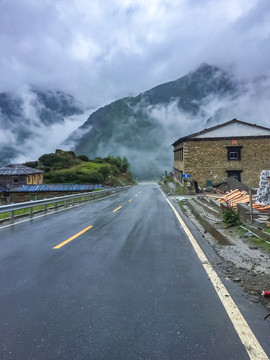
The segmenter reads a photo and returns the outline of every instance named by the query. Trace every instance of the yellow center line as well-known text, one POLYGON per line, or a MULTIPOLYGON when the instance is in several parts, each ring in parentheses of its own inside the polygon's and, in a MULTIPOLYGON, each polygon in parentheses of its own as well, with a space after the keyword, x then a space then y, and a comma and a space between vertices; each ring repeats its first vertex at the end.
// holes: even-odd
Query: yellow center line
POLYGON ((68 239, 54 247, 52 248, 54 249, 58 249, 65 245, 66 244, 70 242, 79 236, 87 231, 94 226, 90 226, 88 227, 74 235, 68 239))
POLYGON ((119 207, 112 211, 115 212, 122 208, 122 206, 119 207))
POLYGON ((130 200, 127 201, 130 202, 134 199, 130 199, 130 200))

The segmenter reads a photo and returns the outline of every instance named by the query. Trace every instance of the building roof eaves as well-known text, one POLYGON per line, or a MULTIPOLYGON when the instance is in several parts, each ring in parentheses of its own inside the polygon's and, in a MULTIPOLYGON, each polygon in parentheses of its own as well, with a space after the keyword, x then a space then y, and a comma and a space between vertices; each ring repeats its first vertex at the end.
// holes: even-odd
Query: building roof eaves
MULTIPOLYGON (((193 138, 196 136, 209 132, 222 127, 229 124, 237 122, 242 124, 251 126, 265 130, 269 130, 270 132, 270 128, 265 127, 255 124, 253 124, 235 119, 233 119, 231 120, 226 122, 200 131, 180 138, 173 143, 172 146, 175 146, 182 142, 189 141, 188 139, 196 140, 191 138, 193 138)), ((222 138, 213 138, 215 140, 220 139, 222 138)), ((255 136, 255 135, 253 136, 257 138, 261 136, 255 136)), ((203 138, 208 140, 211 138, 203 138)), ((242 138, 246 138, 248 137, 244 137, 242 138)), ((239 138, 241 137, 236 137, 239 138)))
POLYGON ((228 140, 232 140, 249 139, 261 139, 266 138, 266 139, 270 138, 270 135, 255 135, 253 136, 238 136, 222 137, 218 137, 212 138, 214 137, 208 138, 190 138, 184 141, 188 142, 195 141, 197 142, 200 141, 211 141, 228 140))
POLYGON ((40 174, 45 173, 42 171, 37 169, 31 168, 21 164, 10 164, 10 165, 0 168, 0 175, 10 176, 13 175, 23 175, 40 174))

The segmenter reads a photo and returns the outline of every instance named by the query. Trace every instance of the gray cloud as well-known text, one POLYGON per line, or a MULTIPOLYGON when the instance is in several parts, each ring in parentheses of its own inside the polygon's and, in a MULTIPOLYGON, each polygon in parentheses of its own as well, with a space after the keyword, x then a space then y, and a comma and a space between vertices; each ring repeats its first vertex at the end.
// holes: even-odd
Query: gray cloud
POLYGON ((131 94, 136 94, 164 82, 178 78, 204 62, 232 69, 238 77, 253 77, 269 72, 269 60, 270 6, 268 0, 250 0, 218 1, 150 0, 146 2, 142 0, 103 1, 47 0, 41 1, 27 0, 23 1, 3 0, 0 4, 0 72, 1 78, 0 91, 13 90, 28 84, 42 86, 48 88, 59 88, 72 94, 89 105, 95 106, 105 104, 117 98, 131 94))

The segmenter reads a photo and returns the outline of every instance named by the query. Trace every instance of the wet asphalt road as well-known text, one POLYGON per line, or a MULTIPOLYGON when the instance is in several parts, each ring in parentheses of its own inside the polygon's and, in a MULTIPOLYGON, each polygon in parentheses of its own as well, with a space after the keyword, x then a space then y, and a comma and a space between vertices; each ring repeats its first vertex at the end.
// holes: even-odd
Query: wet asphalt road
POLYGON ((172 211, 156 185, 135 187, 126 192, 95 202, 0 230, 0 262, 1 266, 0 285, 0 317, 1 321, 0 344, 0 360, 53 359, 104 359, 108 360, 149 359, 214 359, 248 359, 247 354, 192 247, 172 211), (58 250, 52 248, 89 226, 93 227, 58 250))

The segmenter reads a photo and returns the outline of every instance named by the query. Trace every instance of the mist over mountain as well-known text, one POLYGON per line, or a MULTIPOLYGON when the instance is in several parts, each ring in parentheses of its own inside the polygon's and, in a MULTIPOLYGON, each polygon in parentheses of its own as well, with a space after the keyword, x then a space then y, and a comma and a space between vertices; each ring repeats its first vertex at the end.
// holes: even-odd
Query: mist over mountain
POLYGON ((95 111, 81 127, 70 136, 66 143, 73 144, 74 151, 79 154, 85 154, 91 158, 98 156, 102 157, 111 154, 115 154, 128 157, 133 171, 139 178, 152 178, 160 175, 165 169, 172 170, 172 152, 171 143, 183 134, 201 127, 210 116, 216 116, 214 121, 218 121, 216 111, 209 113, 205 107, 211 98, 216 100, 228 98, 232 99, 237 93, 238 89, 230 74, 214 66, 203 64, 196 70, 176 80, 161 85, 142 93, 135 97, 127 97, 116 101, 95 111))
POLYGON ((81 124, 83 120, 76 121, 84 112, 84 107, 70 95, 60 91, 45 90, 35 87, 26 87, 15 93, 0 93, 0 159, 0 165, 5 165, 11 161, 20 161, 27 160, 38 153, 40 148, 41 154, 53 144, 52 151, 59 144, 62 131, 62 141, 69 135, 69 133, 81 124), (73 121, 74 126, 70 126, 73 121))
POLYGON ((128 157, 134 176, 143 179, 151 179, 159 177, 164 170, 172 171, 173 155, 171 144, 180 137, 235 118, 270 127, 269 114, 270 80, 267 75, 252 80, 236 79, 230 72, 203 63, 199 68, 176 80, 157 86, 134 97, 126 97, 115 101, 95 111, 87 109, 71 96, 63 92, 46 90, 35 87, 27 87, 16 94, 6 93, 0 94, 0 165, 5 165, 11 162, 23 162, 38 159, 42 154, 53 152, 58 148, 75 151, 77 155, 86 155, 90 158, 112 156, 128 157))

